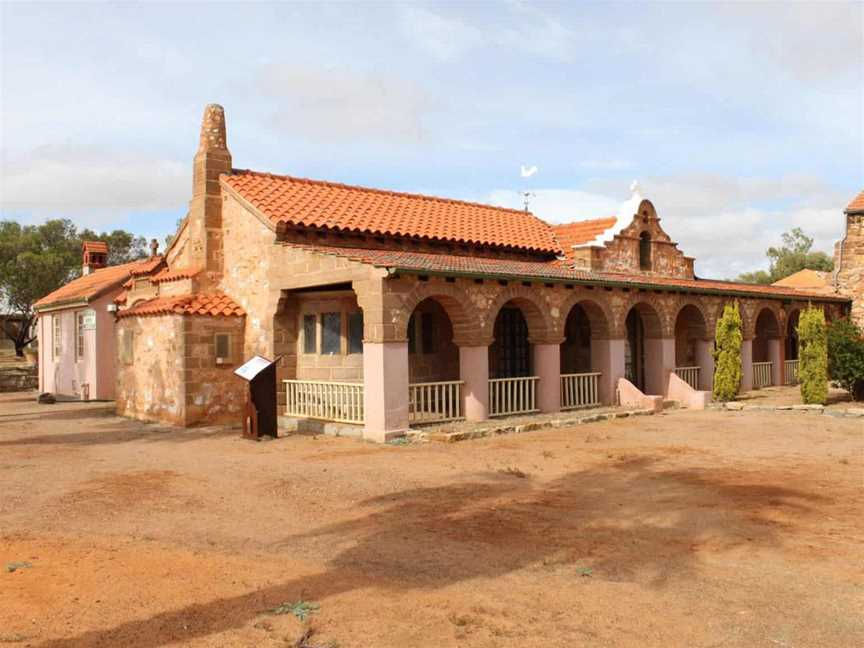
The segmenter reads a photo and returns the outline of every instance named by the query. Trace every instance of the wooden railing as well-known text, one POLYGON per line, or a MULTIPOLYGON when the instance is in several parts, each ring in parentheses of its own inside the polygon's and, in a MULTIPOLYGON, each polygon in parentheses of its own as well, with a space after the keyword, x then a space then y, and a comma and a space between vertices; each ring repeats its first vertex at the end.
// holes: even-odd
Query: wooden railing
POLYGON ((362 383, 292 380, 285 380, 286 390, 286 415, 350 423, 364 423, 364 388, 362 383))
POLYGON ((699 380, 701 367, 697 366, 690 366, 686 367, 676 367, 674 370, 675 374, 690 386, 693 390, 699 390, 699 380))
POLYGON ((536 389, 539 378, 535 376, 528 377, 489 379, 489 416, 499 416, 537 412, 536 401, 536 389))
POLYGON ((753 387, 756 389, 773 385, 773 362, 753 362, 753 387))
POLYGON ((794 385, 798 383, 799 360, 784 360, 784 376, 786 385, 794 385))
POLYGON ((573 409, 585 407, 596 406, 600 404, 598 386, 600 373, 579 373, 575 374, 561 374, 561 409, 573 409))
POLYGON ((414 383, 409 384, 409 423, 441 422, 459 420, 463 418, 461 401, 462 381, 443 381, 441 382, 414 383))

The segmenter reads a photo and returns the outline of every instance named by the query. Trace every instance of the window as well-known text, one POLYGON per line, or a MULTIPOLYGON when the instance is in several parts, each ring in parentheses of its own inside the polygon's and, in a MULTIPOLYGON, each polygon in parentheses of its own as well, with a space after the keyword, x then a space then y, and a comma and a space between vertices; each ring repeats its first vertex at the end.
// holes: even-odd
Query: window
POLYGON ((85 313, 82 311, 76 313, 75 327, 76 329, 76 361, 80 361, 84 355, 84 339, 85 317, 85 313))
POLYGON ((363 315, 362 311, 353 312, 348 315, 348 353, 352 354, 356 353, 363 354, 363 315))
POLYGON ((220 360, 225 361, 230 358, 230 334, 226 333, 216 333, 214 337, 215 355, 217 359, 217 364, 220 360))
POLYGON ((322 313, 321 318, 322 329, 321 352, 322 355, 329 354, 337 354, 341 352, 341 313, 322 313))
POLYGON ((60 358, 62 351, 62 345, 61 317, 59 313, 52 316, 53 332, 52 339, 53 353, 53 357, 55 361, 60 358))
POLYGON ((134 360, 134 331, 127 329, 121 329, 121 358, 124 364, 132 364, 134 360))
POLYGON ((639 261, 641 270, 651 270, 651 240, 649 232, 643 232, 640 234, 639 247, 639 261))
POLYGON ((307 354, 314 354, 317 350, 316 327, 316 315, 312 314, 303 315, 303 352, 307 354))

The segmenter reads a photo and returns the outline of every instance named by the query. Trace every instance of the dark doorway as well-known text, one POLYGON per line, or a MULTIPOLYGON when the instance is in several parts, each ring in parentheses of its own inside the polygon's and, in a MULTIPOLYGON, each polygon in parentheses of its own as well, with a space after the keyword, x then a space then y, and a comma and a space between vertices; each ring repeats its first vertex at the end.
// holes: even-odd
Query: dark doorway
POLYGON ((506 307, 501 309, 496 319, 494 327, 494 341, 490 348, 489 369, 491 378, 507 378, 527 376, 531 375, 530 347, 528 340, 528 325, 520 309, 515 307, 506 307))
POLYGON ((795 310, 789 317, 787 327, 785 360, 795 360, 799 359, 799 344, 797 328, 798 328, 799 316, 799 311, 795 310))
POLYGON ((643 321, 637 310, 633 307, 628 314, 626 320, 627 337, 625 348, 625 377, 642 391, 645 392, 645 338, 643 321))

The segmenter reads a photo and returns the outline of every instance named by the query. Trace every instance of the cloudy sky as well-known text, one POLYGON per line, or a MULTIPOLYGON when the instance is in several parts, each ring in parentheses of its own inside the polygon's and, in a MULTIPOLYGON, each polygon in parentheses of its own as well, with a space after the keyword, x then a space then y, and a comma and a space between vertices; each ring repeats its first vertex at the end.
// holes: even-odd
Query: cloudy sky
POLYGON ((558 222, 615 214, 635 178, 657 208, 667 231, 696 262, 700 276, 727 277, 765 265, 764 250, 790 227, 801 226, 827 252, 842 230, 842 208, 864 185, 864 3, 519 3, 291 3, 53 4, 0 2, 0 216, 30 223, 61 216, 94 228, 120 227, 161 239, 186 212, 201 113, 206 102, 225 105, 234 166, 517 206, 525 188, 537 194, 531 207, 541 218, 558 222), (520 164, 538 165, 540 173, 526 181, 519 176, 520 164))

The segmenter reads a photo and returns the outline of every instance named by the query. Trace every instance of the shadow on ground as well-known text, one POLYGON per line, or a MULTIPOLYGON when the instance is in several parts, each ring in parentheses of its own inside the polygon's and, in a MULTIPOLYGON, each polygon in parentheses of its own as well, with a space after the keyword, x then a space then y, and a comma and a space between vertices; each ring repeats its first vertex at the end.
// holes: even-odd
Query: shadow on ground
POLYGON ((830 501, 810 492, 758 482, 758 475, 727 470, 663 470, 660 458, 616 458, 609 465, 570 473, 546 483, 497 473, 478 475, 462 483, 406 491, 368 500, 358 505, 367 512, 360 518, 284 538, 275 547, 294 556, 314 554, 332 555, 324 571, 237 596, 196 604, 73 637, 42 643, 42 648, 114 646, 152 648, 241 627, 274 606, 301 598, 326 602, 327 597, 364 588, 379 588, 394 596, 406 590, 434 590, 474 579, 495 578, 521 570, 548 570, 568 578, 578 578, 578 569, 590 568, 595 579, 636 582, 647 588, 663 588, 673 579, 691 579, 699 569, 699 549, 709 547, 712 552, 777 546, 796 533, 796 523, 830 501))

